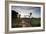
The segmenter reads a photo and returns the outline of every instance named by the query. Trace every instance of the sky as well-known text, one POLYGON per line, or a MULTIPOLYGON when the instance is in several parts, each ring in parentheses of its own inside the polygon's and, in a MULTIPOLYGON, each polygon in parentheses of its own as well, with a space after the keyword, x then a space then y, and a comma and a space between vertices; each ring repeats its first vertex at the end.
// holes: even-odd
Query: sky
POLYGON ((38 18, 42 17, 41 16, 40 13, 41 15, 41 9, 40 11, 41 8, 40 7, 36 7, 28 6, 12 6, 11 10, 14 10, 20 14, 21 14, 21 17, 24 17, 24 15, 29 15, 25 17, 29 17, 30 13, 32 13, 31 17, 38 18))

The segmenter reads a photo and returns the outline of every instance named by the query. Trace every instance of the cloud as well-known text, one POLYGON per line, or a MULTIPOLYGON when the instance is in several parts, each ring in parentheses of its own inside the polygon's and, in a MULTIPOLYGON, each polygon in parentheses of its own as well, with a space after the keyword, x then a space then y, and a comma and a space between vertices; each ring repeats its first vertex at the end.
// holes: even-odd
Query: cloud
POLYGON ((32 13, 32 17, 39 18, 40 16, 40 8, 38 7, 33 7, 29 6, 31 7, 27 6, 12 6, 12 8, 11 9, 16 11, 23 16, 20 17, 24 17, 24 15, 30 15, 28 14, 32 13))

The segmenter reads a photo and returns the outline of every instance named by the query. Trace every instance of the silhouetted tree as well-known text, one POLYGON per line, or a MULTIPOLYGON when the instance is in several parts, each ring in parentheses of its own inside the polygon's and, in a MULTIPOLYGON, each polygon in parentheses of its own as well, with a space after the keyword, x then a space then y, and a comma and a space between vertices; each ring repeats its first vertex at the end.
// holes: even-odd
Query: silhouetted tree
POLYGON ((12 11, 11 15, 12 13, 11 17, 12 15, 12 26, 14 29, 16 22, 17 24, 17 17, 18 13, 16 11, 12 10, 10 11, 12 11))
POLYGON ((29 18, 30 18, 32 14, 31 12, 29 18))

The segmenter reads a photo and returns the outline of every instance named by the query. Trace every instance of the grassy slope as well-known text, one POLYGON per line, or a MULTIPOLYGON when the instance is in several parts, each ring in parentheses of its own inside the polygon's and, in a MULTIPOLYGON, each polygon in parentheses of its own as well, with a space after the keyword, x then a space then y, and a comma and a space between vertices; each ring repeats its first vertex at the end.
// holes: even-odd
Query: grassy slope
POLYGON ((32 26, 35 27, 40 26, 40 18, 32 18, 32 26))

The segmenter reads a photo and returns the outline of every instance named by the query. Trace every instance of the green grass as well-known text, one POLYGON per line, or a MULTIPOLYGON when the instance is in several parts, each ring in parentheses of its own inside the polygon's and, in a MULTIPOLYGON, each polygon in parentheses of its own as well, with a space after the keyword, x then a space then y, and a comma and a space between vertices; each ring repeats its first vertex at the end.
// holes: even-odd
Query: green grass
POLYGON ((32 22, 31 22, 33 27, 39 27, 40 25, 40 18, 32 18, 32 22))

